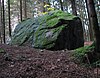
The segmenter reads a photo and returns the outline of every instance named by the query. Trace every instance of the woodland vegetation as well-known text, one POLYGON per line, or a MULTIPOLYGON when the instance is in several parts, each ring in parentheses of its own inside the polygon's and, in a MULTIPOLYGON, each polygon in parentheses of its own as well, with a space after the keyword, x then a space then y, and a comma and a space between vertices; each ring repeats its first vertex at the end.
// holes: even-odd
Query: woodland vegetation
POLYGON ((0 77, 3 78, 21 78, 19 77, 26 78, 73 78, 99 78, 100 76, 100 1, 98 0, 0 0, 0 72, 1 70, 0 77), (38 18, 36 17, 42 16, 52 11, 57 11, 55 10, 60 10, 64 12, 67 12, 76 16, 80 18, 82 23, 83 32, 84 38, 84 47, 78 48, 74 50, 68 51, 67 49, 59 51, 51 51, 43 49, 37 49, 31 48, 27 46, 9 45, 8 44, 10 43, 13 33, 14 35, 14 30, 18 24, 22 23, 24 21, 33 17, 34 18, 38 18), (84 64, 85 66, 85 67, 83 66, 84 64))

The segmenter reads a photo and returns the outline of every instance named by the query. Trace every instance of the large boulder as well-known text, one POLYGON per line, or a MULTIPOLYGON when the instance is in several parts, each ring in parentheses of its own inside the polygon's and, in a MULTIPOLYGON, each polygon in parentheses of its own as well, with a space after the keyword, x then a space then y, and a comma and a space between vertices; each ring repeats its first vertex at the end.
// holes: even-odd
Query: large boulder
POLYGON ((84 46, 84 42, 83 33, 82 24, 80 18, 78 17, 65 12, 57 10, 58 11, 52 11, 46 14, 35 18, 31 18, 24 21, 17 25, 13 33, 11 41, 11 44, 18 45, 27 45, 31 46, 35 48, 44 49, 56 50, 69 49, 69 50, 72 49, 76 49, 76 48, 84 46))

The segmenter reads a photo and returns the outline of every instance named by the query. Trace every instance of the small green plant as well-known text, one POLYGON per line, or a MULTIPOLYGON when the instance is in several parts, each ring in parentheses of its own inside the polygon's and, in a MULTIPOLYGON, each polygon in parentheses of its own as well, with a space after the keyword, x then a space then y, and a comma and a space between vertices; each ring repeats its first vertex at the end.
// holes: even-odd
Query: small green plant
POLYGON ((82 63, 86 63, 90 64, 91 62, 91 58, 89 58, 93 56, 93 54, 92 53, 94 49, 94 45, 90 45, 92 46, 86 46, 76 49, 73 55, 75 58, 74 59, 82 63))
POLYGON ((100 67, 100 59, 95 62, 91 64, 93 65, 91 66, 96 67, 100 67))
POLYGON ((1 47, 0 49, 0 53, 4 53, 5 52, 1 47))
POLYGON ((98 54, 94 51, 95 47, 93 43, 91 46, 86 46, 76 49, 73 55, 74 56, 74 60, 78 61, 77 62, 86 66, 96 67, 100 67, 100 54, 98 54))

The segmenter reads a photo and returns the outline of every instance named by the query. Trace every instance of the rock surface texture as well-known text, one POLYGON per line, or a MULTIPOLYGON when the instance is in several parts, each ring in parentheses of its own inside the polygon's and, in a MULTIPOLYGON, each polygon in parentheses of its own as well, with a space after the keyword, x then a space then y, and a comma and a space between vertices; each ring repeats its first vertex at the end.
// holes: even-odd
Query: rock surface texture
POLYGON ((84 42, 83 33, 82 24, 80 18, 76 16, 70 14, 62 11, 56 10, 57 11, 52 11, 44 15, 36 17, 37 18, 31 18, 24 21, 17 25, 12 36, 11 44, 18 45, 27 45, 31 46, 35 48, 43 49, 58 50, 67 49, 69 50, 76 49, 76 48, 84 46, 84 42))

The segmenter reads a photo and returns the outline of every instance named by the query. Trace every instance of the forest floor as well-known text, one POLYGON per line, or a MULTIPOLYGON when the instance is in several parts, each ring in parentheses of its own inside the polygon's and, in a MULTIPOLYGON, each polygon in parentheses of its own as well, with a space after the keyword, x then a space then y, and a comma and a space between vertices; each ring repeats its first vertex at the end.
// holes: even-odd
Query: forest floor
POLYGON ((1 51, 0 56, 0 78, 100 78, 100 68, 96 68, 86 67, 76 63, 75 62, 72 55, 73 51, 66 51, 68 50, 64 51, 65 50, 57 51, 52 51, 36 49, 31 48, 27 47, 19 46, 21 47, 17 46, 13 46, 2 44, 0 44, 0 48, 4 49, 4 51, 1 51))

